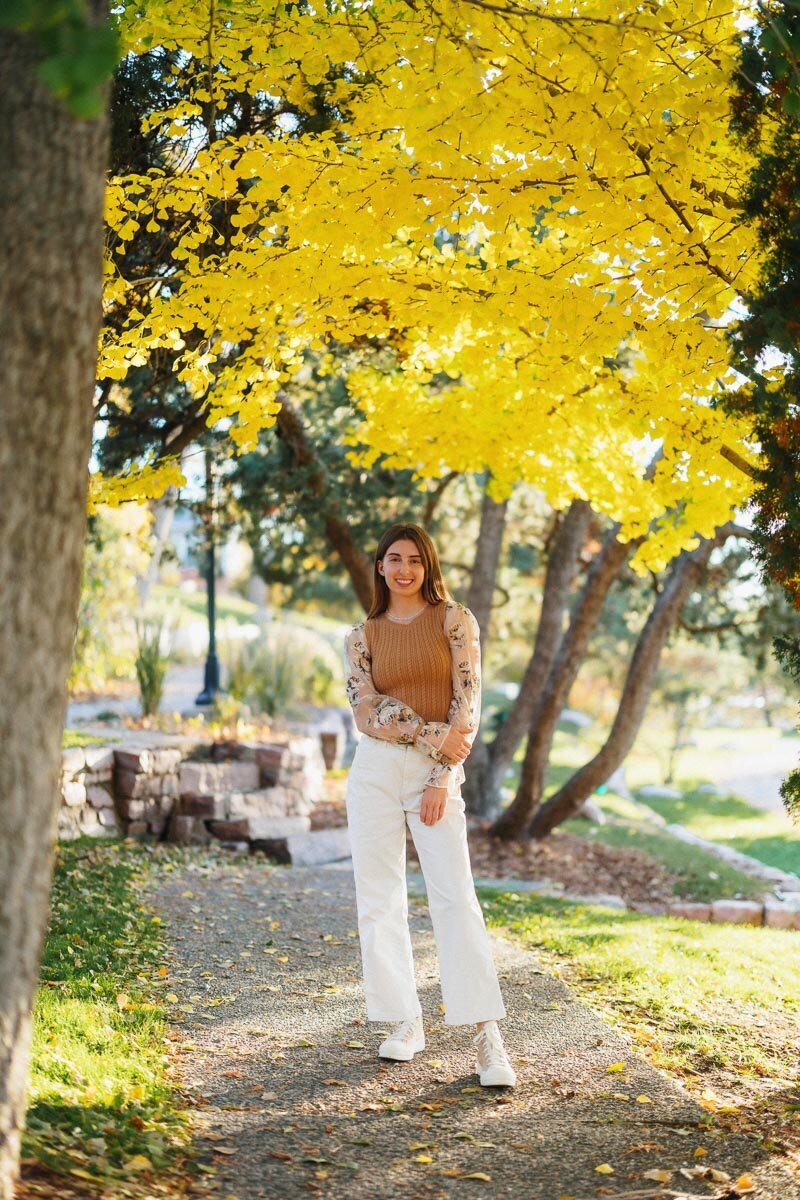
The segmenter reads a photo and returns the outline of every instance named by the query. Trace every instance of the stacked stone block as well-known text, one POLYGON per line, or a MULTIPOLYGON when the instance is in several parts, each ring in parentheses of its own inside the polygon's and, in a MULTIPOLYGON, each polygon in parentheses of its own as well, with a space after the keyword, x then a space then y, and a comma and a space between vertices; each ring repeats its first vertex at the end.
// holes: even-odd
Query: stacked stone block
POLYGON ((117 835, 118 829, 113 793, 114 752, 111 748, 99 747, 75 748, 62 750, 62 772, 61 793, 62 801, 57 820, 57 835, 60 840, 71 840, 82 835, 100 837, 117 835))
POLYGON ((296 737, 285 743, 216 743, 209 761, 183 761, 179 774, 179 794, 169 827, 169 840, 187 843, 205 843, 215 838, 229 847, 261 849, 279 855, 288 835, 309 831, 310 813, 322 792, 325 764, 319 740, 312 737, 296 737))
POLYGON ((164 747, 155 749, 118 749, 114 751, 114 787, 118 817, 122 832, 129 836, 152 835, 160 839, 166 831, 179 789, 179 769, 184 752, 179 748, 164 747))

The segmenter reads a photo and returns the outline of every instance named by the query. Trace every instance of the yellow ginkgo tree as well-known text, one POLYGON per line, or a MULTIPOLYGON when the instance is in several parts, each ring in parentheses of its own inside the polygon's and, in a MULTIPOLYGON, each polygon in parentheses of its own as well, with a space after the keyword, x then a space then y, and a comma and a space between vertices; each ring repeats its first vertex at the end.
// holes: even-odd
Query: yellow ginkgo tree
MULTIPOLYGON (((712 1, 621 5, 613 15, 599 2, 532 7, 464 2, 300 5, 189 3, 177 12, 161 0, 125 5, 120 21, 129 53, 171 52, 181 99, 147 118, 172 147, 164 167, 110 179, 107 196, 106 329, 101 350, 100 377, 119 381, 165 349, 175 356, 176 373, 214 423, 225 420, 233 448, 249 449, 280 408, 280 394, 309 350, 324 354, 328 344, 383 343, 390 351, 379 370, 367 357, 346 381, 360 417, 353 451, 367 467, 380 457, 428 476, 489 468, 498 499, 519 479, 537 485, 558 508, 578 496, 621 525, 622 538, 653 530, 637 551, 635 564, 657 568, 724 522, 748 494, 749 427, 710 407, 708 398, 730 379, 724 320, 758 269, 754 240, 738 222, 737 185, 749 166, 725 130, 738 24, 748 9, 712 1), (322 93, 337 116, 322 128, 298 133, 295 119, 237 132, 247 99, 312 113, 322 93), (161 227, 173 230, 170 254, 155 275, 124 248, 143 230, 157 236, 161 227), (655 443, 664 449, 652 479, 644 474, 655 443)), ((99 496, 157 490, 176 478, 161 465, 161 484, 144 468, 132 479, 98 481, 99 496)))

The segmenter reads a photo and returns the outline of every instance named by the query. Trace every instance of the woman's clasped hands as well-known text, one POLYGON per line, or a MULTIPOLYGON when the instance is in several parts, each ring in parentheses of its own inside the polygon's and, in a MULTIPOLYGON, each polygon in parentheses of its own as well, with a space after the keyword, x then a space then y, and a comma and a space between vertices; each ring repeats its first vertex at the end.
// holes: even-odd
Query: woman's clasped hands
MULTIPOLYGON (((453 764, 464 761, 470 753, 471 744, 467 736, 473 732, 470 727, 450 726, 440 749, 443 758, 453 764)), ((420 818, 423 824, 434 825, 444 816, 447 800, 447 787, 427 786, 423 791, 420 806, 420 818)))

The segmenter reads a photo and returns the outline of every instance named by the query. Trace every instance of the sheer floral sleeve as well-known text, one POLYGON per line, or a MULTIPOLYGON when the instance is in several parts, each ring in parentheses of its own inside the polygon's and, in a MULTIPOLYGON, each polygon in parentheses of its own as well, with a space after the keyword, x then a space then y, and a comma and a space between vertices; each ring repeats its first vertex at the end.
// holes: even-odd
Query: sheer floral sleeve
MULTIPOLYGON (((453 694, 445 725, 436 726, 437 731, 455 726, 468 729, 467 739, 472 746, 478 732, 481 708, 481 665, 480 632, 476 618, 466 606, 454 601, 448 601, 445 612, 444 631, 450 643, 451 657, 451 673, 453 694)), ((438 755, 426 781, 426 786, 453 787, 463 783, 465 776, 463 764, 449 762, 438 755)))
POLYGON ((353 711, 357 728, 368 735, 401 744, 418 743, 420 748, 437 760, 441 758, 438 747, 446 734, 446 727, 443 723, 425 722, 421 716, 401 699, 376 692, 371 671, 371 655, 365 638, 365 621, 351 627, 345 638, 346 676, 346 692, 353 711))

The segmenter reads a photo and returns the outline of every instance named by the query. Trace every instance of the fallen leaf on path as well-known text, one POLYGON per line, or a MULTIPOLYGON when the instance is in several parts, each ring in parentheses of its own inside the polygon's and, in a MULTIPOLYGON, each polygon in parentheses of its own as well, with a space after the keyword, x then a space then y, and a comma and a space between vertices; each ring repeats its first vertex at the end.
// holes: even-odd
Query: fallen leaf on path
POLYGON ((460 1176, 464 1179, 473 1179, 487 1182, 491 1182, 491 1176, 482 1172, 474 1172, 460 1176))
POLYGON ((595 1167, 595 1172, 603 1174, 609 1174, 614 1173, 614 1168, 610 1164, 606 1163, 602 1163, 595 1167))
POLYGON ((424 1154, 418 1154, 413 1161, 423 1164, 429 1164, 433 1162, 433 1158, 431 1156, 424 1154))
POLYGON ((733 1186, 738 1192, 743 1192, 752 1191, 755 1186, 750 1176, 745 1173, 735 1180, 733 1186))
POLYGON ((139 1154, 131 1157, 125 1161, 125 1170, 139 1171, 152 1169, 152 1162, 147 1156, 139 1154))
POLYGON ((237 1153, 237 1149, 235 1147, 221 1146, 215 1146, 214 1153, 226 1155, 233 1155, 237 1153))
POLYGON ((651 1098, 644 1094, 636 1095, 636 1101, 639 1103, 652 1103, 651 1098))
POLYGON ((642 1178, 665 1183, 669 1181, 673 1171, 666 1169, 659 1169, 655 1168, 642 1172, 642 1178))
POLYGON ((283 1161, 293 1161, 293 1157, 290 1153, 278 1151, 268 1151, 269 1156, 283 1161))
POLYGON ((619 1073, 624 1072, 626 1068, 626 1064, 622 1062, 617 1062, 619 1063, 614 1063, 606 1067, 606 1073, 619 1073))

